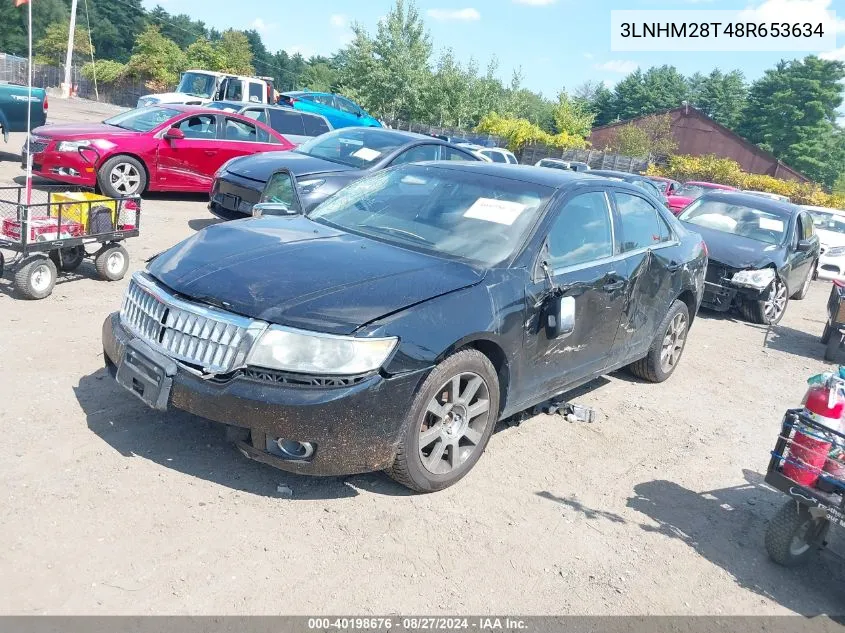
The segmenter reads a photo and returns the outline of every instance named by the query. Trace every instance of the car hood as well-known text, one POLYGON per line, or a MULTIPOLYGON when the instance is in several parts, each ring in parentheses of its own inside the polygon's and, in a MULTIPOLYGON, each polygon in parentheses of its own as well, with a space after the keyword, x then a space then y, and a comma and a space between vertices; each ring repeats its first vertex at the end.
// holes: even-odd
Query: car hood
POLYGON ((465 264, 415 252, 331 228, 302 216, 253 218, 212 225, 155 258, 149 266, 149 273, 173 290, 193 299, 210 303, 243 315, 281 325, 336 334, 348 334, 378 318, 446 293, 478 283, 484 277, 481 272, 465 264))
POLYGON ((701 235, 705 242, 709 253, 709 259, 729 267, 739 269, 747 269, 760 268, 774 263, 780 268, 783 255, 783 246, 774 245, 688 223, 683 223, 688 229, 701 235))
POLYGON ((815 231, 819 238, 821 245, 827 248, 845 246, 845 234, 838 233, 834 231, 830 231, 822 229, 816 228, 815 231))
POLYGON ((140 99, 144 99, 153 98, 157 100, 157 104, 195 104, 206 103, 211 100, 208 98, 195 96, 184 93, 172 92, 170 93, 159 93, 146 95, 140 99))
POLYGON ((239 176, 262 182, 266 182, 275 170, 286 168, 296 177, 311 174, 331 172, 342 172, 357 171, 355 168, 292 151, 278 151, 276 152, 265 152, 243 157, 234 161, 226 167, 228 171, 239 176))
POLYGON ((32 135, 37 137, 48 138, 73 139, 86 139, 105 138, 119 136, 134 136, 141 133, 101 123, 73 123, 75 124, 58 125, 52 124, 39 127, 32 130, 32 135))

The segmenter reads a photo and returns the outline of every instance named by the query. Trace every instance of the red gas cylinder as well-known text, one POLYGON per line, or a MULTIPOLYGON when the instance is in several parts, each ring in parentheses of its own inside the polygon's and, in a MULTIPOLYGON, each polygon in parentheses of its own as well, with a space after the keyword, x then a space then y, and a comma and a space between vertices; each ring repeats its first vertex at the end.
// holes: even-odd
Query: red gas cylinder
MULTIPOLYGON (((823 435, 821 431, 811 428, 797 428, 788 452, 789 461, 784 464, 783 474, 802 486, 815 486, 832 447, 832 442, 823 435)), ((840 430, 841 426, 840 418, 845 410, 845 402, 831 393, 830 389, 825 386, 814 385, 809 388, 804 400, 805 413, 815 421, 829 428, 840 430)))

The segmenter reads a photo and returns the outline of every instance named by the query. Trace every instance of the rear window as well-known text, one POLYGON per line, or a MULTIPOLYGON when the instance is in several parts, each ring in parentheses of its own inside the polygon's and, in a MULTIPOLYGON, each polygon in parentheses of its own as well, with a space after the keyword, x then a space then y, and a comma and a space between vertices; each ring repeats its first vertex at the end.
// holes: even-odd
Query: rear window
POLYGON ((303 117, 298 111, 291 111, 270 109, 270 125, 273 129, 281 134, 297 135, 301 136, 306 134, 303 124, 303 117))
POLYGON ((249 100, 251 101, 264 102, 264 90, 262 85, 254 82, 250 82, 249 87, 249 100))
POLYGON ((313 116, 303 115, 305 135, 313 137, 329 132, 330 130, 329 126, 323 118, 318 116, 313 116))

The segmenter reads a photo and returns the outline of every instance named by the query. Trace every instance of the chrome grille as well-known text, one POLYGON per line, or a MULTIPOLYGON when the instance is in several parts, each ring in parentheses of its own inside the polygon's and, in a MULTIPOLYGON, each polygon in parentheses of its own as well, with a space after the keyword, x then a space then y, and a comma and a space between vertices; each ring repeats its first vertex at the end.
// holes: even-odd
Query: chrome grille
POLYGON ((154 348, 173 358, 198 367, 211 374, 224 374, 232 371, 242 364, 251 346, 267 325, 243 317, 180 299, 161 288, 145 273, 135 273, 126 292, 121 310, 121 320, 125 327, 154 348))

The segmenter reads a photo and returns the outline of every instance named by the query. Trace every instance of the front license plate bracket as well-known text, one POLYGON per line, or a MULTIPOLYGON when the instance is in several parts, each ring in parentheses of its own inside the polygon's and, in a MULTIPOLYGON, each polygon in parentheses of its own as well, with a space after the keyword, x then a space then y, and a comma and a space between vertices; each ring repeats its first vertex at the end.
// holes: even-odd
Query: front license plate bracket
POLYGON ((127 344, 123 357, 118 367, 116 379, 119 384, 135 395, 151 408, 162 411, 166 411, 173 382, 173 378, 177 372, 177 365, 173 360, 154 350, 148 345, 142 341, 135 339, 127 344))

